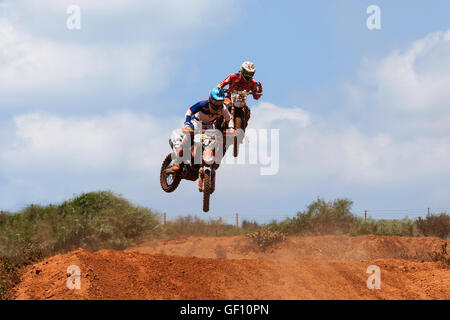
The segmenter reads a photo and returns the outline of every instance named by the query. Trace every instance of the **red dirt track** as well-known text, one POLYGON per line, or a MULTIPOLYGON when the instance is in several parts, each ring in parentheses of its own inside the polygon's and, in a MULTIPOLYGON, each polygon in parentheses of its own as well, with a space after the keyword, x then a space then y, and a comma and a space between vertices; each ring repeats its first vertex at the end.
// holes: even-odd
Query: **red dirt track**
POLYGON ((314 237, 291 238, 262 253, 246 237, 197 238, 193 237, 145 243, 126 251, 103 250, 92 253, 80 249, 67 254, 54 256, 27 269, 21 276, 21 281, 12 294, 17 299, 214 299, 427 299, 450 299, 450 269, 447 249, 448 241, 432 238, 322 236, 314 237), (81 290, 67 290, 66 282, 68 278, 67 269, 72 264, 81 268, 81 290), (365 284, 369 276, 366 271, 371 264, 381 268, 381 290, 369 290, 365 284), (431 262, 432 259, 448 262, 431 262))

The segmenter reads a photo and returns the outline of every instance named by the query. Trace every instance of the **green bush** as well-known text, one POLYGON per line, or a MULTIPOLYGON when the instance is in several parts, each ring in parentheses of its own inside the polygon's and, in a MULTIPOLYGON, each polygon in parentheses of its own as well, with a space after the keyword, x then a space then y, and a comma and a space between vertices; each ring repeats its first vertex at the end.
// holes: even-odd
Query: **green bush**
POLYGON ((4 292, 14 275, 10 266, 18 267, 39 261, 43 258, 59 253, 64 253, 80 247, 91 251, 103 249, 123 249, 134 245, 135 241, 143 236, 159 236, 160 215, 145 208, 134 206, 125 199, 110 192, 94 192, 82 194, 57 206, 52 205, 44 206, 31 205, 15 214, 0 212, 0 256, 2 263, 0 267, 0 291, 4 292))
POLYGON ((245 233, 250 232, 252 232, 257 230, 261 227, 260 226, 256 221, 251 221, 243 219, 245 220, 242 221, 241 228, 245 233))
POLYGON ((225 223, 221 218, 213 219, 206 221, 196 216, 189 215, 185 217, 180 217, 172 221, 168 221, 164 228, 164 235, 167 237, 199 236, 204 236, 208 237, 217 236, 228 236, 237 234, 236 227, 232 225, 225 223))
MULTIPOLYGON (((337 234, 362 235, 371 234, 375 235, 400 236, 412 236, 417 235, 415 231, 415 222, 407 218, 390 220, 385 219, 381 220, 376 220, 369 218, 365 222, 363 218, 355 216, 351 213, 352 201, 345 199, 338 199, 333 201, 327 202, 320 198, 318 200, 310 204, 305 211, 297 213, 295 217, 286 219, 279 222, 273 221, 265 226, 273 231, 277 231, 291 235, 324 235, 337 234)), ((442 230, 442 220, 439 224, 442 230)), ((434 231, 438 226, 434 226, 434 231)))
POLYGON ((9 254, 18 248, 21 243, 34 244, 34 249, 43 251, 45 255, 57 252, 69 251, 81 247, 88 250, 111 249, 123 249, 133 244, 134 240, 152 231, 159 223, 160 215, 148 209, 134 206, 124 199, 110 192, 92 192, 78 196, 57 206, 41 206, 31 205, 16 214, 2 215, 0 222, 0 239, 6 239, 6 243, 0 249, 0 254, 9 254))
POLYGON ((377 235, 402 236, 414 236, 414 221, 407 218, 400 220, 388 220, 384 219, 380 220, 375 220, 370 218, 365 222, 360 217, 358 228, 351 233, 354 235, 364 235, 368 234, 377 235))
POLYGON ((273 222, 267 226, 272 230, 289 234, 298 235, 313 235, 336 234, 351 233, 355 226, 359 224, 358 220, 350 211, 353 202, 347 199, 340 199, 330 202, 326 202, 319 197, 318 200, 309 205, 306 211, 297 213, 295 217, 278 223, 273 222))
POLYGON ((439 237, 445 239, 450 236, 450 215, 445 214, 444 212, 439 215, 434 215, 428 216, 424 219, 418 218, 415 223, 419 232, 426 236, 434 236, 439 237))

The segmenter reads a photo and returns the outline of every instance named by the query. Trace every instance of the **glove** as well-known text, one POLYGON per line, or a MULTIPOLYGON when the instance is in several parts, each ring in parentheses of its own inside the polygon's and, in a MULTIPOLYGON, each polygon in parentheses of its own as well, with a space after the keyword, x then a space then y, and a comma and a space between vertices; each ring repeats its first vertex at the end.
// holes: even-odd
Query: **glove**
POLYGON ((258 82, 257 85, 257 92, 261 94, 262 94, 263 90, 261 82, 258 82))
POLYGON ((194 125, 190 122, 185 122, 185 125, 183 129, 182 127, 182 131, 184 134, 188 134, 193 135, 194 131, 194 125))
POLYGON ((252 92, 253 97, 256 99, 260 98, 262 95, 263 87, 262 89, 262 85, 259 81, 256 85, 256 92, 252 92))

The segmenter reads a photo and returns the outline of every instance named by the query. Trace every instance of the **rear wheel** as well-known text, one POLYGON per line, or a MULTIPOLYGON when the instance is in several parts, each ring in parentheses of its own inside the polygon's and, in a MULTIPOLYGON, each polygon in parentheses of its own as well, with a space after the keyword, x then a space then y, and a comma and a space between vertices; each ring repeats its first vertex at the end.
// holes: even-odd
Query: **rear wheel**
POLYGON ((203 184, 203 210, 204 212, 208 212, 209 211, 209 207, 211 188, 211 171, 208 169, 206 169, 204 173, 203 184))
POLYGON ((170 152, 163 162, 161 167, 160 176, 160 184, 163 190, 168 193, 172 192, 176 190, 181 180, 181 169, 174 173, 168 173, 167 170, 171 168, 174 163, 174 160, 172 160, 172 155, 170 152))

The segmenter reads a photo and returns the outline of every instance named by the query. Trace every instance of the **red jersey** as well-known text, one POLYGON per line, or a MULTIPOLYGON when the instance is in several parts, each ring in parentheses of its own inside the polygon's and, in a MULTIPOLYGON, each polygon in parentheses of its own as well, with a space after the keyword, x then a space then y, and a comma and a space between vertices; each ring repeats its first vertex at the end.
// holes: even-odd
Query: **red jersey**
MULTIPOLYGON (((224 89, 225 86, 229 85, 229 91, 227 94, 227 100, 230 100, 231 95, 231 91, 244 91, 242 90, 250 91, 250 90, 254 93, 260 93, 262 92, 262 88, 253 78, 248 81, 245 80, 240 73, 236 73, 229 76, 218 85, 218 87, 224 89)), ((261 97, 261 95, 253 94, 254 99, 257 100, 261 97)))

